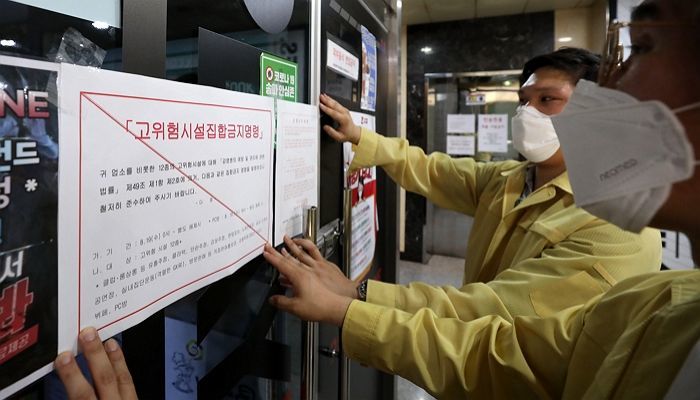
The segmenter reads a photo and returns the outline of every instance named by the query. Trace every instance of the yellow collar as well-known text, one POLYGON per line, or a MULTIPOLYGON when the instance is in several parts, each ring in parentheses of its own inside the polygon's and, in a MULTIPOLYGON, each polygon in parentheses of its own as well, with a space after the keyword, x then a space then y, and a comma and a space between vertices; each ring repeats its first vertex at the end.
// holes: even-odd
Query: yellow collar
MULTIPOLYGON (((564 171, 563 173, 546 183, 541 187, 547 187, 551 185, 555 186, 570 194, 573 194, 567 171, 564 171)), ((501 176, 505 176, 506 177, 518 174, 525 174, 528 166, 532 165, 533 163, 526 161, 515 165, 511 168, 505 170, 501 172, 501 176)))

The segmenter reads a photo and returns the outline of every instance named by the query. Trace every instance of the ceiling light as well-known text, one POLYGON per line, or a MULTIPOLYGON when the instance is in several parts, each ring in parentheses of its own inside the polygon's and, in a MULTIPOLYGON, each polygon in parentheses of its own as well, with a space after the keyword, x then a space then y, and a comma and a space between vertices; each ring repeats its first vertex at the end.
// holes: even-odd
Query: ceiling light
POLYGON ((562 37, 558 39, 558 42, 563 43, 571 42, 573 39, 574 38, 568 36, 566 37, 562 37))
POLYGON ((432 48, 427 46, 422 48, 419 50, 425 54, 429 54, 432 53, 432 48))
POLYGON ((8 39, 3 39, 1 40, 0 41, 0 46, 9 47, 13 47, 17 46, 17 44, 14 40, 8 39))
POLYGON ((110 26, 108 23, 100 21, 96 21, 92 23, 93 27, 94 27, 97 29, 104 30, 109 28, 110 26))
POLYGON ((510 86, 512 85, 512 81, 508 80, 507 80, 503 82, 504 86, 510 86))

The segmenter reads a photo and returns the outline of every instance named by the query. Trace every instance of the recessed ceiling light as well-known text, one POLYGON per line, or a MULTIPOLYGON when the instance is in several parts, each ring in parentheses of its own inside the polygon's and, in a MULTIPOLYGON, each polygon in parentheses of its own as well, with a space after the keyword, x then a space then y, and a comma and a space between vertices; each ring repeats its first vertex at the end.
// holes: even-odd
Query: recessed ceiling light
POLYGON ((574 39, 572 37, 568 37, 568 36, 566 37, 562 37, 558 39, 558 42, 565 43, 570 42, 574 39))
POLYGON ((0 46, 9 47, 14 47, 18 44, 13 40, 11 39, 4 39, 0 40, 0 46))
POLYGON ((427 46, 422 48, 421 47, 420 51, 426 54, 428 54, 432 53, 432 48, 427 46))

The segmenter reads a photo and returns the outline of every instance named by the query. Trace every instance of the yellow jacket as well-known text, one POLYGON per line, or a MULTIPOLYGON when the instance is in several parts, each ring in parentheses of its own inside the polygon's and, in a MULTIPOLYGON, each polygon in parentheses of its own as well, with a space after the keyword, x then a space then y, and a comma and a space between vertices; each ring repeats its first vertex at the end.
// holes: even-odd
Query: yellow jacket
POLYGON ((458 289, 414 284, 407 287, 370 282, 368 289, 368 302, 399 308, 410 312, 429 306, 441 316, 469 319, 494 312, 487 299, 498 298, 505 318, 517 315, 533 315, 546 316, 570 306, 581 304, 625 278, 647 272, 658 271, 661 261, 660 233, 648 228, 639 235, 627 232, 597 218, 575 206, 568 175, 564 173, 536 190, 514 208, 515 203, 523 191, 527 163, 512 161, 489 163, 479 163, 470 158, 455 158, 436 152, 428 156, 418 147, 410 146, 405 139, 387 138, 363 128, 360 143, 353 147, 355 154, 351 168, 375 165, 381 166, 392 179, 407 190, 423 195, 436 204, 474 217, 474 228, 468 242, 465 267, 464 283, 485 282, 458 289), (472 304, 476 301, 487 304, 472 304))
POLYGON ((633 277, 621 282, 606 293, 591 299, 588 303, 568 308, 546 318, 534 317, 515 317, 512 322, 495 314, 468 321, 451 318, 440 318, 431 310, 426 308, 410 313, 393 308, 357 301, 351 302, 342 330, 344 350, 348 356, 360 362, 409 379, 441 399, 479 398, 514 399, 519 398, 550 399, 660 399, 665 395, 692 348, 700 338, 700 271, 665 271, 633 277))

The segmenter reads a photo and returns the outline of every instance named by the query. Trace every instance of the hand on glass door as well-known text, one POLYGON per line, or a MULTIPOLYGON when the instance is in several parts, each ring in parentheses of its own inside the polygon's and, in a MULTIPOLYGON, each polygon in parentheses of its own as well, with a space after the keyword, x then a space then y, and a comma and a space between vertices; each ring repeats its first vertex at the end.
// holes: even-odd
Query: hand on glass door
MULTIPOLYGON (((336 294, 354 299, 358 299, 358 295, 357 288, 359 283, 348 279, 338 266, 326 260, 321 254, 319 250, 313 242, 307 239, 292 239, 285 236, 284 241, 289 253, 286 249, 282 249, 282 254, 288 258, 292 257, 310 268, 313 274, 330 290, 336 294)), ((282 274, 280 280, 284 286, 291 286, 289 280, 282 274)))
POLYGON ((319 98, 320 100, 320 109, 335 121, 338 125, 337 130, 328 124, 323 126, 324 131, 335 140, 339 142, 350 142, 356 145, 359 144, 361 133, 361 128, 354 123, 350 114, 349 110, 326 94, 321 94, 319 98))
POLYGON ((270 303, 281 310, 289 312, 306 321, 330 323, 340 327, 343 323, 348 308, 353 299, 348 297, 337 294, 330 290, 313 271, 311 267, 304 264, 290 255, 286 256, 277 251, 267 243, 263 254, 266 260, 285 277, 292 290, 292 296, 278 295, 270 297, 270 303))

